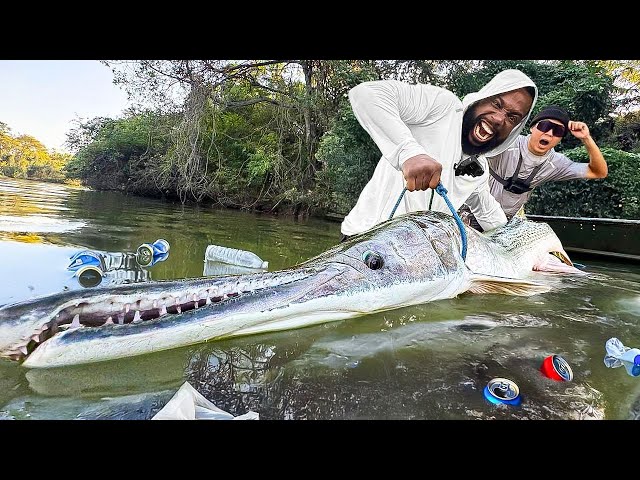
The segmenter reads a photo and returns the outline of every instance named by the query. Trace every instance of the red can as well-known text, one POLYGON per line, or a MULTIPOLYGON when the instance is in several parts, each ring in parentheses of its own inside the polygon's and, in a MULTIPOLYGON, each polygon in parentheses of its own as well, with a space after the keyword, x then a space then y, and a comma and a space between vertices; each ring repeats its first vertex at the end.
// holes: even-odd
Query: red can
POLYGON ((559 355, 550 355, 544 359, 540 369, 543 374, 547 377, 557 381, 571 381, 573 378, 573 373, 571 368, 567 362, 559 355))

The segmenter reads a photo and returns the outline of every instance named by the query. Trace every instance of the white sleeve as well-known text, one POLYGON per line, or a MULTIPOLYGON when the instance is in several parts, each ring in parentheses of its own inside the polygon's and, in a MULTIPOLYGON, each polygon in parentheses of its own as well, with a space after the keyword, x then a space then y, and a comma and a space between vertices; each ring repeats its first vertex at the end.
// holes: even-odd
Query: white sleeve
POLYGON ((469 207, 475 218, 484 231, 491 230, 507 223, 507 218, 499 203, 491 194, 488 182, 485 183, 472 192, 465 202, 469 207))
POLYGON ((457 108, 460 101, 453 93, 445 89, 427 84, 411 84, 395 80, 382 80, 361 83, 349 91, 349 99, 355 116, 377 145, 385 159, 395 168, 400 170, 405 160, 419 154, 428 154, 424 147, 413 137, 408 125, 428 125, 444 116, 453 108, 457 108))

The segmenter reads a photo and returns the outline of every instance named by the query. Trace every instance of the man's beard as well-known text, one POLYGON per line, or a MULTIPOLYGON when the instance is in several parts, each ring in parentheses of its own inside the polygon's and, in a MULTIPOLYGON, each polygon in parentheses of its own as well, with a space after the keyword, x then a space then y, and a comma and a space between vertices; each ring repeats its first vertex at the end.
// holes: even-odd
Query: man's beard
POLYGON ((472 155, 477 155, 485 153, 493 149, 501 143, 497 136, 492 137, 488 142, 478 146, 473 145, 469 140, 470 134, 476 123, 478 118, 475 113, 475 108, 470 108, 463 114, 462 133, 462 137, 461 142, 462 146, 462 150, 465 154, 472 155))

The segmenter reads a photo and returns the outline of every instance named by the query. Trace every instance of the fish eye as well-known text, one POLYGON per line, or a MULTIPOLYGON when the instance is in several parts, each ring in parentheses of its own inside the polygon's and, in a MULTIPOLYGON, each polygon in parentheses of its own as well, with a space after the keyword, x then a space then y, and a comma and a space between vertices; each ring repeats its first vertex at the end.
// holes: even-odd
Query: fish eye
POLYGON ((362 258, 364 262, 370 269, 375 270, 379 269, 383 266, 384 262, 382 256, 378 253, 370 250, 366 250, 362 255, 362 258))

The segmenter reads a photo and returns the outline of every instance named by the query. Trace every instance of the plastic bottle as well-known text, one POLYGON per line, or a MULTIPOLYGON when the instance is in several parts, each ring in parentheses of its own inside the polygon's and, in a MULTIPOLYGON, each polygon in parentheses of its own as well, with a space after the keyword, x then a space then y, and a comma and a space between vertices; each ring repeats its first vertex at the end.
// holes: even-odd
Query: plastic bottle
POLYGON ((253 268, 268 269, 268 262, 264 261, 254 253, 248 251, 215 245, 210 245, 206 248, 205 255, 205 260, 215 262, 219 262, 253 268))
POLYGON ((618 338, 613 337, 606 341, 605 347, 607 354, 604 358, 604 362, 607 367, 614 368, 624 366, 628 374, 635 377, 640 376, 640 349, 636 348, 631 348, 624 346, 618 338))

